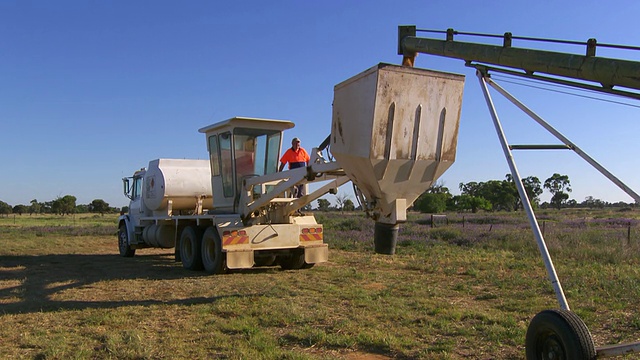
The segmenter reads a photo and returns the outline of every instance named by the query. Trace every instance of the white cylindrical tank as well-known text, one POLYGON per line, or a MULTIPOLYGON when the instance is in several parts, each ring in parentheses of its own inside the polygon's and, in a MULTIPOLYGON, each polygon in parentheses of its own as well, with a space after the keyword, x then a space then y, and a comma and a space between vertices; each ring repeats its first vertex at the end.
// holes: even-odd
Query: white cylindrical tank
POLYGON ((210 207, 212 195, 210 166, 208 160, 176 159, 157 159, 149 162, 149 166, 144 178, 143 200, 146 207, 154 212, 167 210, 170 199, 172 211, 195 209, 200 198, 204 207, 210 207))

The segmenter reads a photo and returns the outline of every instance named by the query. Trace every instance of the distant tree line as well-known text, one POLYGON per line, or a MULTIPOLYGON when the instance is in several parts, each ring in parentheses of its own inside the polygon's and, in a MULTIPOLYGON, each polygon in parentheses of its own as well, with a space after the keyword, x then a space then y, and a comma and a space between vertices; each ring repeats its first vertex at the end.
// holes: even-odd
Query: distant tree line
POLYGON ((343 212, 348 211, 360 210, 360 206, 356 207, 354 203, 347 194, 337 194, 336 192, 335 205, 332 205, 328 199, 321 198, 317 200, 317 207, 313 208, 311 203, 304 206, 301 210, 307 211, 311 211, 313 210, 326 212, 331 211, 339 211, 343 212))
POLYGON ((332 206, 329 200, 325 199, 318 199, 317 201, 318 205, 316 209, 319 211, 353 211, 357 209, 355 205, 348 195, 344 194, 340 195, 336 194, 336 205, 332 206))
MULTIPOLYGON (((516 211, 524 207, 511 174, 506 174, 504 180, 491 180, 484 182, 477 182, 459 183, 460 195, 454 195, 450 193, 448 188, 436 183, 416 200, 413 205, 413 209, 419 211, 427 213, 437 213, 447 211, 467 212, 490 211, 516 211)), ((522 179, 522 184, 528 199, 533 208, 552 208, 559 209, 567 207, 584 207, 593 208, 616 207, 626 207, 635 205, 622 202, 612 204, 589 196, 581 203, 569 198, 569 193, 572 191, 569 176, 555 173, 542 183, 538 177, 530 176, 522 179), (551 198, 549 202, 540 203, 540 196, 545 190, 549 191, 551 198)))
MULTIPOLYGON (((116 207, 111 207, 108 203, 101 199, 96 199, 88 204, 76 204, 76 197, 71 195, 67 195, 45 202, 40 202, 36 199, 31 200, 30 205, 25 205, 21 204, 12 206, 3 201, 0 201, 0 216, 6 216, 10 214, 14 214, 21 215, 26 214, 30 215, 37 214, 49 214, 66 215, 82 213, 98 213, 102 214, 109 213, 117 213, 121 211, 127 212, 129 208, 125 206, 121 209, 116 207)), ((357 208, 347 194, 336 195, 336 205, 332 205, 330 201, 325 199, 318 199, 316 210, 323 211, 353 211, 357 208)), ((311 204, 307 204, 302 210, 309 211, 313 210, 311 204)))
MULTIPOLYGON (((489 211, 516 211, 522 208, 522 203, 511 174, 506 174, 504 180, 491 180, 484 182, 459 183, 460 195, 452 195, 448 188, 436 182, 413 203, 413 210, 428 213, 438 213, 446 211, 468 212, 489 211)), ((533 208, 548 208, 583 207, 594 208, 617 207, 627 207, 636 205, 622 202, 610 203, 588 196, 580 203, 573 199, 568 199, 571 188, 568 176, 555 173, 542 183, 536 176, 529 176, 522 179, 523 187, 533 208), (540 197, 546 188, 552 196, 549 202, 540 203, 540 197)), ((110 207, 108 203, 101 199, 95 199, 89 204, 76 204, 76 196, 66 195, 50 201, 40 202, 36 199, 31 200, 30 205, 21 204, 12 206, 0 200, 0 216, 30 214, 47 214, 68 215, 78 213, 117 213, 122 209, 116 207, 110 207)), ((326 199, 317 199, 317 211, 350 211, 359 210, 360 206, 356 207, 347 194, 336 195, 336 205, 332 206, 330 201, 326 199)), ((308 211, 312 210, 311 204, 307 204, 302 210, 308 211)), ((123 211, 128 211, 128 207, 123 207, 123 211)))
POLYGON ((12 214, 22 215, 25 214, 31 215, 36 214, 48 214, 67 215, 79 213, 99 213, 103 215, 106 213, 119 213, 120 208, 110 207, 108 203, 101 199, 96 199, 88 204, 76 204, 76 197, 71 195, 66 195, 50 201, 40 202, 36 199, 31 200, 30 205, 21 204, 12 206, 3 201, 0 201, 0 215, 5 216, 12 214))

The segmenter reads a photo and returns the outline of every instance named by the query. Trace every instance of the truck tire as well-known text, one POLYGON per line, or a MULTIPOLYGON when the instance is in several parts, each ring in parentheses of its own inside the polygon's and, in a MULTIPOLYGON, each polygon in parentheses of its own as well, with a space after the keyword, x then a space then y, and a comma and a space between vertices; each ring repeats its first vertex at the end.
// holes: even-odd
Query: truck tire
POLYGON ((119 252, 122 257, 133 257, 135 254, 135 249, 131 248, 129 244, 128 234, 127 230, 126 225, 122 224, 119 228, 118 234, 118 238, 119 252))
POLYGON ((205 271, 212 274, 221 274, 227 272, 226 261, 226 254, 222 250, 222 242, 216 229, 212 226, 207 228, 202 237, 201 246, 201 260, 205 271))
POLYGON ((191 270, 202 270, 201 247, 201 243, 200 232, 196 226, 188 226, 183 229, 180 238, 180 257, 184 268, 191 270))

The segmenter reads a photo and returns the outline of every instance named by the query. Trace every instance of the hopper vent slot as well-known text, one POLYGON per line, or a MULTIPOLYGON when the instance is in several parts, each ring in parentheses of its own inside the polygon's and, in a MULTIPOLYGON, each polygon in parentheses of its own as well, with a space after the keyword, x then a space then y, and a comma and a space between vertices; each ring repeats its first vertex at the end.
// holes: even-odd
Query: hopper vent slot
POLYGON ((437 143, 436 150, 436 161, 440 161, 441 159, 443 145, 444 139, 445 124, 446 112, 446 108, 443 108, 440 114, 437 143))
POLYGON ((386 134, 385 145, 384 158, 388 160, 390 159, 391 148, 393 136, 394 117, 395 113, 395 102, 392 102, 389 108, 387 122, 387 129, 386 134))
POLYGON ((415 116, 413 132, 412 143, 411 155, 410 159, 415 160, 417 160, 418 143, 420 127, 421 117, 422 105, 418 105, 416 109, 415 116))

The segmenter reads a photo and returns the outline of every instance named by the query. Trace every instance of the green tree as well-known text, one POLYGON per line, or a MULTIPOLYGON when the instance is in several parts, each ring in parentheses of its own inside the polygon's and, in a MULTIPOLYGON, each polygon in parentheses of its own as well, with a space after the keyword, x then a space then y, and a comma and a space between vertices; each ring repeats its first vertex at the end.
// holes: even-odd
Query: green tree
POLYGON ((517 197, 517 193, 513 191, 515 188, 514 183, 506 180, 489 180, 491 181, 476 183, 478 182, 460 183, 459 186, 462 194, 483 198, 492 204, 492 210, 504 210, 509 211, 513 209, 513 205, 517 197))
POLYGON ((433 193, 425 192, 418 197, 415 201, 413 207, 417 210, 423 213, 441 213, 445 211, 447 207, 447 201, 451 196, 450 194, 440 193, 433 193))
MULTIPOLYGON (((521 179, 524 188, 530 203, 533 208, 537 208, 540 201, 539 197, 543 192, 542 185, 538 177, 532 176, 528 176, 528 177, 521 179)), ((505 174, 506 180, 512 183, 515 198, 514 205, 514 211, 516 211, 522 207, 522 202, 514 182, 511 174, 505 174)))
POLYGON ((318 204, 318 210, 323 211, 328 211, 330 206, 330 202, 326 199, 319 199, 317 200, 318 204))
POLYGON ((0 215, 4 215, 7 216, 12 213, 12 207, 8 204, 6 202, 0 201, 0 215))
POLYGON ((38 199, 34 199, 30 201, 29 212, 30 215, 34 214, 38 214, 42 211, 42 207, 43 205, 36 200, 38 199))
POLYGON ((492 207, 491 203, 485 199, 481 197, 474 196, 463 194, 462 195, 454 196, 451 201, 452 205, 450 206, 456 211, 469 211, 475 213, 479 210, 483 210, 490 211, 492 207))
POLYGON ((568 193, 571 192, 570 181, 567 175, 561 175, 555 172, 551 177, 545 180, 544 184, 544 188, 548 189, 551 193, 552 197, 550 201, 551 205, 557 209, 561 209, 562 205, 567 201, 569 197, 568 193))
POLYGON ((539 196, 543 193, 542 184, 538 177, 533 176, 529 176, 523 179, 522 178, 523 185, 527 194, 527 196, 533 208, 537 208, 539 204, 540 200, 539 196))
POLYGON ((344 201, 343 207, 343 211, 354 211, 355 209, 355 205, 352 200, 348 199, 344 201))
POLYGON ((490 202, 494 210, 510 211, 513 210, 513 205, 518 198, 518 192, 514 192, 515 186, 512 182, 505 180, 500 181, 498 180, 491 180, 487 182, 487 186, 481 196, 490 202))
POLYGON ((347 200, 349 200, 349 196, 346 194, 344 194, 340 195, 336 194, 336 208, 341 211, 345 211, 344 206, 347 200))
POLYGON ((423 213, 439 213, 444 212, 447 208, 447 204, 452 196, 449 192, 448 188, 444 187, 441 183, 434 183, 426 192, 422 194, 414 201, 413 208, 423 213))
POLYGON ((479 196, 479 190, 480 186, 479 183, 475 182, 470 182, 466 183, 461 183, 459 184, 459 188, 462 194, 464 194, 474 196, 479 196))
POLYGON ((94 199, 89 205, 89 212, 95 213, 99 213, 103 216, 105 212, 109 212, 110 208, 108 203, 101 199, 94 199))
POLYGON ((59 197, 52 202, 51 208, 51 212, 62 215, 66 215, 74 213, 76 206, 76 197, 71 195, 66 195, 61 198, 59 197))
POLYGON ((13 213, 16 214, 21 215, 24 213, 28 213, 29 209, 29 207, 25 205, 21 204, 19 205, 15 205, 12 210, 13 213))
POLYGON ((427 191, 429 193, 441 193, 450 194, 450 192, 448 188, 444 186, 444 183, 440 181, 436 181, 438 182, 433 183, 427 191))
POLYGON ((580 205, 586 206, 590 208, 600 208, 600 209, 605 207, 607 203, 599 199, 597 199, 592 196, 587 196, 584 202, 580 205))

